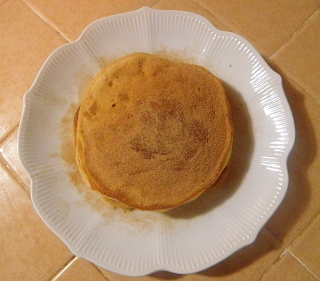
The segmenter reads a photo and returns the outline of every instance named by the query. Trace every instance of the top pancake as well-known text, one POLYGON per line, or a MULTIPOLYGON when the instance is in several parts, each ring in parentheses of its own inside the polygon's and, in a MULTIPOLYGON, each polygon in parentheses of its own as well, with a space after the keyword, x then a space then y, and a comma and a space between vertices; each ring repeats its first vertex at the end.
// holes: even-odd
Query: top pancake
POLYGON ((119 201, 131 207, 143 210, 165 210, 173 208, 196 198, 216 181, 228 162, 232 146, 233 130, 229 104, 223 87, 218 78, 200 66, 173 62, 156 56, 143 53, 136 53, 120 59, 109 65, 99 73, 90 86, 81 102, 76 129, 76 142, 77 158, 80 169, 90 187, 106 196, 119 201))

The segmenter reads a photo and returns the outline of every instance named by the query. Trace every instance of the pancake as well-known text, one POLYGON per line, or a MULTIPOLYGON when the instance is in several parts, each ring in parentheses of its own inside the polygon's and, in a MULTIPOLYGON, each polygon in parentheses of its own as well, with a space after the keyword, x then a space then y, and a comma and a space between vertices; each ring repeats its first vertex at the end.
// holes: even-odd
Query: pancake
POLYGON ((83 177, 92 189, 113 200, 118 201, 120 205, 142 210, 166 211, 195 199, 216 182, 228 163, 232 149, 233 131, 230 108, 223 86, 220 80, 201 66, 175 62, 145 53, 135 53, 124 57, 105 67, 93 80, 82 101, 75 120, 76 155, 79 168, 83 177))

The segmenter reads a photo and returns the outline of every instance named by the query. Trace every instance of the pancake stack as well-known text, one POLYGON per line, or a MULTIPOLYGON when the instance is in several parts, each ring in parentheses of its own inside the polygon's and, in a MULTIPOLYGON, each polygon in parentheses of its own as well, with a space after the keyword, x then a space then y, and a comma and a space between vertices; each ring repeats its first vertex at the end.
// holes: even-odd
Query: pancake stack
POLYGON ((79 168, 83 177, 92 189, 122 206, 141 210, 166 211, 195 199, 218 180, 229 161, 232 147, 233 131, 230 108, 223 86, 219 79, 202 67, 195 65, 175 62, 145 53, 135 53, 124 57, 107 66, 96 76, 85 94, 75 119, 76 154, 79 168))

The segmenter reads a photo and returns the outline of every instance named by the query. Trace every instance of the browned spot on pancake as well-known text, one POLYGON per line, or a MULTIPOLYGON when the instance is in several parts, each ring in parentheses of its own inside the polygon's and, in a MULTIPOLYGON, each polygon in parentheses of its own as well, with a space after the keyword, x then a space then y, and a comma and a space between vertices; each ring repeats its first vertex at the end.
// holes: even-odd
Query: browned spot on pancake
POLYGON ((160 101, 158 102, 150 102, 150 106, 153 111, 157 114, 158 119, 160 122, 164 122, 170 118, 179 117, 178 103, 176 101, 167 99, 160 99, 160 101))
POLYGON ((89 109, 89 111, 92 116, 96 115, 98 107, 98 105, 96 101, 95 101, 89 109))
POLYGON ((154 122, 154 118, 151 113, 150 111, 143 111, 140 116, 140 120, 143 124, 144 125, 150 125, 154 122))
POLYGON ((83 115, 88 119, 90 120, 92 116, 91 115, 88 111, 83 111, 83 115))
POLYGON ((139 136, 135 136, 130 142, 131 149, 139 153, 142 158, 147 159, 155 158, 158 155, 164 155, 168 154, 168 151, 159 140, 157 142, 153 142, 146 138, 147 137, 139 136))
POLYGON ((202 144, 208 142, 209 138, 209 133, 207 128, 202 125, 198 120, 194 120, 188 127, 189 133, 192 139, 192 141, 198 142, 202 144))
POLYGON ((142 70, 143 65, 145 61, 145 59, 143 60, 138 61, 139 70, 142 70))
POLYGON ((95 101, 88 109, 83 111, 84 116, 88 119, 90 120, 93 117, 97 114, 98 106, 97 102, 95 101))
POLYGON ((184 155, 184 160, 187 161, 192 158, 196 155, 197 150, 196 148, 191 146, 191 147, 186 148, 184 155))
POLYGON ((182 170, 190 159, 194 157, 197 151, 198 146, 208 142, 209 138, 209 134, 208 129, 204 127, 202 123, 197 120, 187 121, 185 117, 182 109, 176 101, 171 99, 160 99, 159 102, 150 102, 150 111, 143 111, 140 116, 139 120, 144 132, 154 131, 152 135, 146 135, 142 134, 134 137, 130 142, 130 145, 133 150, 139 153, 142 158, 149 159, 153 159, 158 156, 169 155, 177 148, 171 145, 176 142, 178 147, 178 142, 182 139, 188 140, 187 146, 178 159, 172 159, 174 168, 176 170, 182 170))
POLYGON ((119 96, 119 100, 123 102, 124 101, 128 101, 129 99, 129 97, 127 93, 119 93, 118 98, 119 96))
POLYGON ((154 158, 157 153, 157 151, 153 150, 145 145, 145 143, 142 143, 136 140, 134 140, 130 142, 131 146, 131 148, 139 153, 141 157, 145 159, 149 159, 154 158))

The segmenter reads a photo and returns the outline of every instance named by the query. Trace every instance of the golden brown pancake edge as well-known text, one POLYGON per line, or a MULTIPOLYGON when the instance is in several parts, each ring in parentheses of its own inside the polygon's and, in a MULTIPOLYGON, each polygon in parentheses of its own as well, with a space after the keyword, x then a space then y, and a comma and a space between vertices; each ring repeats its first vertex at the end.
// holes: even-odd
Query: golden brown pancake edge
POLYGON ((142 210, 167 210, 194 200, 217 180, 229 161, 232 145, 233 131, 230 108, 221 81, 204 68, 194 65, 173 62, 148 54, 136 53, 120 59, 103 69, 92 82, 82 101, 76 125, 76 146, 79 169, 92 189, 127 206, 142 210))

